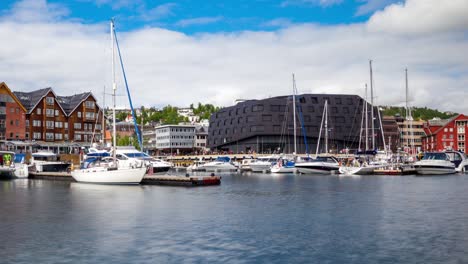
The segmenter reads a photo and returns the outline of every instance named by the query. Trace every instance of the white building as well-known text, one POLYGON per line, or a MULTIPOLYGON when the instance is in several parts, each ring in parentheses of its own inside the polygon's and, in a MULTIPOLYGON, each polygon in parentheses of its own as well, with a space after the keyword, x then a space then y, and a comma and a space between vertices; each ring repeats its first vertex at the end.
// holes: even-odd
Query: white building
POLYGON ((195 143, 194 147, 200 152, 205 152, 209 150, 207 147, 208 127, 203 126, 199 126, 195 128, 197 129, 196 130, 195 143))
POLYGON ((156 127, 156 149, 161 151, 173 153, 188 152, 192 152, 195 144, 195 126, 189 125, 165 125, 156 127))

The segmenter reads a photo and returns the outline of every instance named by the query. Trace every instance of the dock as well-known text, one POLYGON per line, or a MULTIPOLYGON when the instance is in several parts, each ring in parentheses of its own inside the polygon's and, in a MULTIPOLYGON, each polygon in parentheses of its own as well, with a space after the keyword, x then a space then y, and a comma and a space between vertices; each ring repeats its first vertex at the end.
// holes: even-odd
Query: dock
POLYGON ((183 186, 200 186, 221 185, 221 176, 182 176, 160 175, 162 176, 154 175, 147 175, 142 180, 141 184, 146 185, 160 185, 183 186))
POLYGON ((36 179, 42 179, 61 180, 68 180, 73 181, 73 179, 70 172, 29 172, 29 178, 36 179))

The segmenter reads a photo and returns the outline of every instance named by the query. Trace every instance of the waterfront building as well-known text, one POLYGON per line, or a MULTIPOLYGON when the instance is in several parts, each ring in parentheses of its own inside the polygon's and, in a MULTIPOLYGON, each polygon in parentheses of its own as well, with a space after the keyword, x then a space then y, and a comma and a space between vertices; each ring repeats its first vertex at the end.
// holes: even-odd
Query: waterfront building
POLYGON ((26 110, 25 140, 53 142, 77 142, 88 143, 92 141, 96 142, 101 139, 103 114, 100 108, 96 103, 96 99, 90 92, 68 96, 57 96, 52 88, 46 88, 28 92, 21 92, 15 91, 14 93, 26 110))
MULTIPOLYGON (((210 119, 208 142, 208 147, 212 149, 237 153, 255 152, 260 153, 292 153, 294 149, 294 136, 292 96, 280 96, 261 100, 240 100, 236 105, 224 108, 213 114, 210 119)), ((361 97, 354 95, 320 94, 305 94, 296 96, 298 112, 296 116, 297 128, 296 134, 297 148, 297 153, 306 153, 304 134, 306 135, 307 145, 310 153, 315 153, 316 146, 322 119, 322 115, 325 101, 328 101, 328 111, 329 149, 336 152, 346 149, 357 149, 358 147, 364 101, 361 97)), ((374 135, 376 139, 376 146, 382 146, 381 133, 376 129, 374 135)), ((379 127, 378 115, 376 114, 375 128, 379 127)), ((322 141, 325 136, 322 131, 322 141)))
POLYGON ((422 136, 422 151, 432 151, 455 150, 466 152, 466 140, 468 137, 468 115, 460 114, 456 116, 446 120, 436 119, 430 120, 424 123, 423 129, 425 130, 426 136, 422 136))
POLYGON ((410 126, 410 121, 403 117, 397 115, 396 117, 395 117, 399 128, 400 134, 400 145, 402 149, 408 151, 411 147, 411 141, 414 140, 414 146, 416 151, 420 151, 422 148, 422 138, 426 135, 425 131, 423 127, 425 121, 421 120, 415 120, 411 121, 411 129, 410 126))
POLYGON ((194 148, 200 153, 204 153, 210 150, 207 148, 208 128, 209 127, 201 126, 197 126, 195 132, 195 141, 194 148))
POLYGON ((195 138, 196 134, 195 129, 196 127, 192 125, 165 125, 156 127, 156 149, 161 152, 170 153, 188 153, 193 151, 195 142, 195 138))
POLYGON ((396 120, 396 117, 392 116, 384 116, 382 119, 382 123, 386 142, 387 146, 390 145, 390 147, 391 151, 395 153, 398 149, 400 146, 400 132, 398 124, 396 120))
POLYGON ((0 140, 25 140, 26 110, 19 100, 6 84, 3 81, 0 85, 0 140))

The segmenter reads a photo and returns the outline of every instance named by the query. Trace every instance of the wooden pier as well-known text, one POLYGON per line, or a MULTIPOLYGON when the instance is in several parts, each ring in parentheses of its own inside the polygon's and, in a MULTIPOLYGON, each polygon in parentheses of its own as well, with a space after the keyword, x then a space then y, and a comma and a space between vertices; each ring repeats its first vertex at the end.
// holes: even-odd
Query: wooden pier
POLYGON ((202 186, 217 185, 221 184, 221 177, 219 176, 178 176, 164 175, 160 176, 156 175, 147 175, 142 180, 141 184, 148 185, 160 185, 183 186, 202 186))
POLYGON ((70 172, 29 172, 29 178, 36 179, 42 179, 61 180, 68 180, 73 181, 73 179, 70 172))

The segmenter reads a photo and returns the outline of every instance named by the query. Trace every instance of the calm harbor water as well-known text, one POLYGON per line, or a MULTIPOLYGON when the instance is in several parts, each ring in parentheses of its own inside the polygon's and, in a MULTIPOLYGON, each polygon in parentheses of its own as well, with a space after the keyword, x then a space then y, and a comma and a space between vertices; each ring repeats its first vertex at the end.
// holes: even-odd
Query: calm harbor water
POLYGON ((0 181, 0 263, 361 263, 468 263, 468 175, 433 177, 396 176, 357 177, 251 174, 225 174, 221 186, 194 188, 159 186, 108 186, 46 180, 24 180, 0 181))

